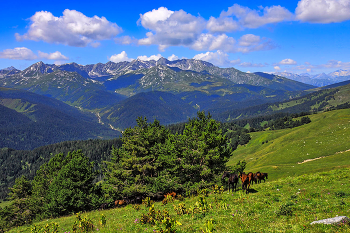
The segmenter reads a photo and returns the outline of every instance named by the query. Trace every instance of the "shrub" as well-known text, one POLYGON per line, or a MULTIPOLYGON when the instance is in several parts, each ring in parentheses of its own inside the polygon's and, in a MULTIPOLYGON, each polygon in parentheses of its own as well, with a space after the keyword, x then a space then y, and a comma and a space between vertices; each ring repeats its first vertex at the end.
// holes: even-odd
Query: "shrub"
POLYGON ((150 197, 146 197, 146 198, 142 200, 142 204, 146 206, 144 207, 149 207, 155 202, 151 200, 150 197))
POLYGON ((46 224, 45 226, 41 227, 39 227, 34 224, 31 228, 31 233, 58 233, 58 229, 59 225, 58 224, 54 222, 55 223, 46 224))
POLYGON ((178 206, 174 205, 174 209, 177 214, 179 215, 183 215, 188 213, 188 210, 186 208, 184 203, 179 203, 178 206))
POLYGON ((76 221, 74 223, 72 227, 72 231, 75 232, 79 232, 83 233, 85 232, 89 232, 93 231, 94 227, 92 220, 88 218, 85 215, 82 219, 79 212, 76 216, 76 221))
POLYGON ((293 213, 292 206, 293 205, 295 204, 291 203, 287 203, 285 204, 280 206, 279 210, 277 211, 276 212, 277 216, 282 216, 280 215, 288 216, 292 216, 293 213))

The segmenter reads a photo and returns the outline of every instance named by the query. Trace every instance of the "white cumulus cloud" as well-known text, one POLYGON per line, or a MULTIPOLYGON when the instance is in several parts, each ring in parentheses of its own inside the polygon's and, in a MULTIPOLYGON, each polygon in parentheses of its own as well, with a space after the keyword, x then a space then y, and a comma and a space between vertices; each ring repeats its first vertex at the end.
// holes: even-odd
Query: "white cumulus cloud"
POLYGON ((258 36, 251 34, 246 34, 241 37, 239 41, 239 45, 242 46, 247 47, 256 45, 260 43, 261 41, 261 40, 260 36, 258 36))
POLYGON ((172 55, 168 57, 169 62, 170 61, 174 61, 179 59, 178 56, 177 56, 174 54, 172 54, 172 55))
POLYGON ((187 13, 183 10, 175 11, 171 11, 164 7, 161 7, 156 10, 153 10, 142 15, 141 13, 138 23, 147 29, 152 30, 146 34, 146 38, 143 38, 138 41, 138 44, 143 45, 150 45, 154 44, 158 45, 160 51, 164 51, 167 47, 174 46, 190 46, 198 37, 205 28, 207 22, 201 17, 197 17, 187 13))
POLYGON ((40 58, 43 58, 51 60, 69 60, 69 58, 61 54, 61 52, 57 51, 53 53, 50 53, 50 54, 39 51, 38 50, 38 54, 40 58))
MULTIPOLYGON (((234 4, 231 8, 230 6, 227 11, 221 12, 219 19, 218 17, 218 22, 223 22, 227 25, 231 25, 231 32, 232 29, 247 28, 257 28, 264 25, 272 23, 276 23, 284 21, 288 21, 293 19, 293 14, 285 8, 280 6, 274 6, 261 8, 262 12, 245 7, 238 4, 234 4), (232 17, 236 17, 237 21, 231 21, 232 17), (233 27, 234 23, 238 26, 233 27)), ((230 29, 230 27, 226 28, 230 29)))
POLYGON ((134 59, 128 58, 128 57, 127 53, 124 51, 123 51, 119 54, 115 54, 108 58, 111 61, 116 63, 124 61, 131 61, 134 59))
POLYGON ((240 59, 235 60, 231 60, 228 58, 228 54, 223 52, 219 50, 215 52, 211 52, 201 53, 194 56, 193 59, 201 60, 206 61, 218 66, 223 66, 234 65, 240 63, 240 59))
POLYGON ((30 49, 23 47, 16 47, 18 48, 10 49, 5 49, 4 51, 0 52, 0 58, 6 59, 23 60, 33 60, 38 58, 30 49))
POLYGON ((211 51, 216 50, 220 50, 224 52, 233 53, 241 52, 242 53, 249 53, 255 51, 269 50, 275 48, 275 46, 269 39, 258 36, 252 34, 248 34, 244 35, 236 41, 235 39, 224 34, 219 35, 215 35, 207 33, 202 33, 199 37, 190 47, 191 48, 198 51, 208 50, 211 51))
POLYGON ((288 58, 289 59, 284 59, 277 64, 281 65, 296 65, 297 63, 297 62, 293 60, 288 58))
POLYGON ((155 60, 156 61, 160 59, 162 57, 161 54, 156 54, 158 55, 152 55, 149 57, 145 56, 147 55, 139 56, 138 55, 137 59, 145 61, 155 60))
POLYGON ((247 35, 243 35, 239 40, 239 45, 236 50, 237 52, 248 53, 255 51, 259 51, 268 50, 274 49, 276 47, 274 43, 272 43, 269 39, 258 36, 251 34, 245 34, 247 35))
POLYGON ((225 34, 223 34, 216 36, 212 34, 206 33, 204 33, 199 36, 197 40, 193 42, 193 43, 190 47, 195 50, 199 51, 208 50, 222 50, 226 52, 228 52, 233 51, 236 45, 236 41, 234 38, 230 37, 225 34))
POLYGON ((30 19, 31 23, 27 32, 23 35, 16 33, 15 36, 18 41, 25 40, 43 41, 49 43, 65 44, 66 45, 80 47, 84 47, 90 44, 95 47, 99 45, 97 41, 109 39, 122 32, 122 29, 115 23, 110 22, 104 17, 92 16, 94 17, 86 17, 83 13, 73 10, 65 9, 62 16, 58 17, 54 16, 51 12, 45 11, 36 12, 30 19))
POLYGON ((233 20, 233 18, 231 17, 220 17, 218 18, 210 17, 209 21, 207 23, 207 29, 212 33, 222 33, 236 31, 241 29, 241 27, 237 21, 233 20))
POLYGON ((350 19, 350 0, 302 0, 298 2, 298 5, 295 11, 296 17, 299 20, 303 22, 318 23, 333 23, 342 22, 350 19))
POLYGON ((61 52, 57 51, 53 53, 46 53, 39 51, 38 50, 38 55, 36 54, 31 50, 25 47, 16 47, 18 48, 11 49, 7 49, 1 52, 0 53, 0 58, 8 59, 23 60, 34 60, 40 58, 59 61, 62 60, 69 60, 69 58, 63 55, 61 52))
POLYGON ((280 71, 282 69, 278 66, 274 66, 274 68, 276 71, 280 71))
MULTIPOLYGON (((243 27, 256 27, 247 23, 243 24, 236 21, 231 17, 234 13, 233 9, 229 8, 229 11, 222 13, 219 18, 210 17, 208 21, 199 16, 194 16, 182 10, 176 11, 171 11, 164 7, 161 7, 140 15, 138 24, 149 30, 144 38, 138 40, 138 45, 158 45, 159 50, 162 51, 171 46, 181 46, 200 51, 215 51, 219 50, 228 53, 235 53, 239 52, 246 53, 263 50, 269 50, 275 47, 273 43, 268 39, 251 34, 244 35, 240 39, 236 39, 225 34, 224 32, 237 30, 243 27)), ((292 14, 283 7, 277 6, 263 8, 264 14, 260 16, 254 11, 235 4, 236 13, 236 17, 244 18, 244 12, 239 12, 239 10, 244 11, 249 15, 257 16, 257 23, 265 22, 263 24, 282 21, 287 19, 292 14)))

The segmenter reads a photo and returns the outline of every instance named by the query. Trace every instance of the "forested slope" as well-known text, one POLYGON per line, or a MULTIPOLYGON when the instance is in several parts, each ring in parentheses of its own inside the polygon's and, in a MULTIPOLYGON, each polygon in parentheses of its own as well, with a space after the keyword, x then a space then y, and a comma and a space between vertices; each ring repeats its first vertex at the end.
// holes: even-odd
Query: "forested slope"
POLYGON ((42 164, 47 163, 55 154, 62 153, 66 154, 70 151, 81 150, 91 161, 95 162, 95 168, 98 169, 103 160, 110 160, 112 147, 113 146, 117 148, 121 146, 121 140, 117 138, 116 139, 106 140, 97 140, 99 139, 82 141, 68 141, 41 147, 31 150, 17 150, 6 148, 0 149, 0 199, 7 198, 8 188, 13 186, 15 179, 23 175, 32 180, 36 173, 42 164))

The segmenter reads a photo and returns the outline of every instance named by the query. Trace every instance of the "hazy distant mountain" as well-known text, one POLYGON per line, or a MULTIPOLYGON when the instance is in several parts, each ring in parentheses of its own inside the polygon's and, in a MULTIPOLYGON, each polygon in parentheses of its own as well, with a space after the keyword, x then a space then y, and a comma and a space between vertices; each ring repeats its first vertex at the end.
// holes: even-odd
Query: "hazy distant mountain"
POLYGON ((332 72, 328 74, 329 76, 334 78, 339 77, 350 76, 350 71, 348 70, 338 70, 333 72, 332 72))
POLYGON ((232 108, 226 111, 223 111, 213 114, 213 117, 221 121, 231 121, 235 119, 245 119, 257 116, 269 115, 279 113, 287 113, 314 112, 323 111, 336 108, 342 108, 342 106, 349 109, 350 103, 350 80, 339 83, 333 84, 328 86, 316 88, 314 90, 310 90, 309 94, 296 98, 279 102, 271 103, 265 103, 260 105, 250 106, 243 108, 238 109, 232 108))
POLYGON ((273 74, 288 78, 297 81, 312 85, 319 87, 325 86, 348 80, 350 80, 350 71, 344 70, 338 70, 327 74, 323 73, 314 75, 306 74, 308 73, 298 75, 298 74, 291 73, 285 72, 277 72, 273 73, 273 74))

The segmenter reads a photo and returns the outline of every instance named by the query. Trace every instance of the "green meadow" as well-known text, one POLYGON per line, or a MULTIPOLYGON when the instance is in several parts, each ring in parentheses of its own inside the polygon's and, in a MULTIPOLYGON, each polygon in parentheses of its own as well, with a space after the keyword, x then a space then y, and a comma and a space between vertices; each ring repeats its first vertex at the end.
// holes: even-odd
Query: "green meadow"
MULTIPOLYGON (((202 191, 198 190, 198 194, 183 198, 178 198, 165 204, 158 202, 154 203, 154 213, 165 213, 169 222, 147 223, 142 223, 151 212, 150 207, 143 204, 138 206, 133 205, 105 210, 80 213, 83 218, 93 224, 93 232, 231 232, 350 232, 350 225, 343 223, 337 225, 309 224, 317 220, 339 216, 350 216, 350 109, 332 111, 310 115, 311 123, 291 129, 275 130, 269 130, 251 133, 251 140, 247 145, 237 147, 227 165, 234 165, 239 161, 245 160, 247 164, 245 172, 269 172, 269 178, 264 182, 252 185, 249 194, 242 192, 240 184, 237 192, 220 191, 212 189, 202 191), (103 224, 103 216, 105 216, 105 224, 103 224)), ((38 230, 55 222, 58 226, 58 232, 73 232, 72 227, 77 219, 76 214, 55 219, 49 219, 13 229, 8 232, 42 232, 33 230, 35 225, 38 230)))
POLYGON ((314 173, 320 171, 324 171, 344 166, 350 165, 350 109, 339 110, 310 115, 311 123, 291 129, 275 130, 269 130, 251 133, 251 140, 247 145, 238 147, 233 153, 228 165, 234 165, 240 160, 244 160, 247 162, 246 171, 258 172, 257 171, 269 173, 269 178, 275 180, 283 177, 314 173))
MULTIPOLYGON (((141 215, 149 213, 149 208, 144 205, 140 205, 137 211, 133 205, 106 210, 84 213, 80 215, 92 221, 94 228, 93 232, 215 232, 350 232, 349 224, 331 225, 320 224, 310 225, 312 221, 339 216, 350 216, 350 167, 317 173, 304 175, 295 177, 291 176, 273 181, 267 181, 260 184, 254 184, 251 188, 251 192, 247 195, 240 190, 229 193, 225 190, 222 194, 214 193, 212 189, 207 196, 203 195, 189 197, 171 202, 164 205, 160 202, 155 203, 154 209, 162 211, 167 210, 171 219, 175 221, 173 231, 163 231, 167 228, 161 224, 157 229, 155 225, 141 223, 141 215), (175 210, 181 203, 185 210, 183 214, 178 214, 175 210), (104 227, 101 222, 102 215, 106 215, 106 222, 104 227), (191 208, 193 212, 184 213, 191 208), (204 204, 199 204, 201 200, 205 200, 204 204)), ((30 232, 35 224, 38 229, 48 224, 58 223, 58 232, 73 232, 72 227, 76 219, 75 215, 54 219, 50 219, 13 229, 8 232, 30 232)))

